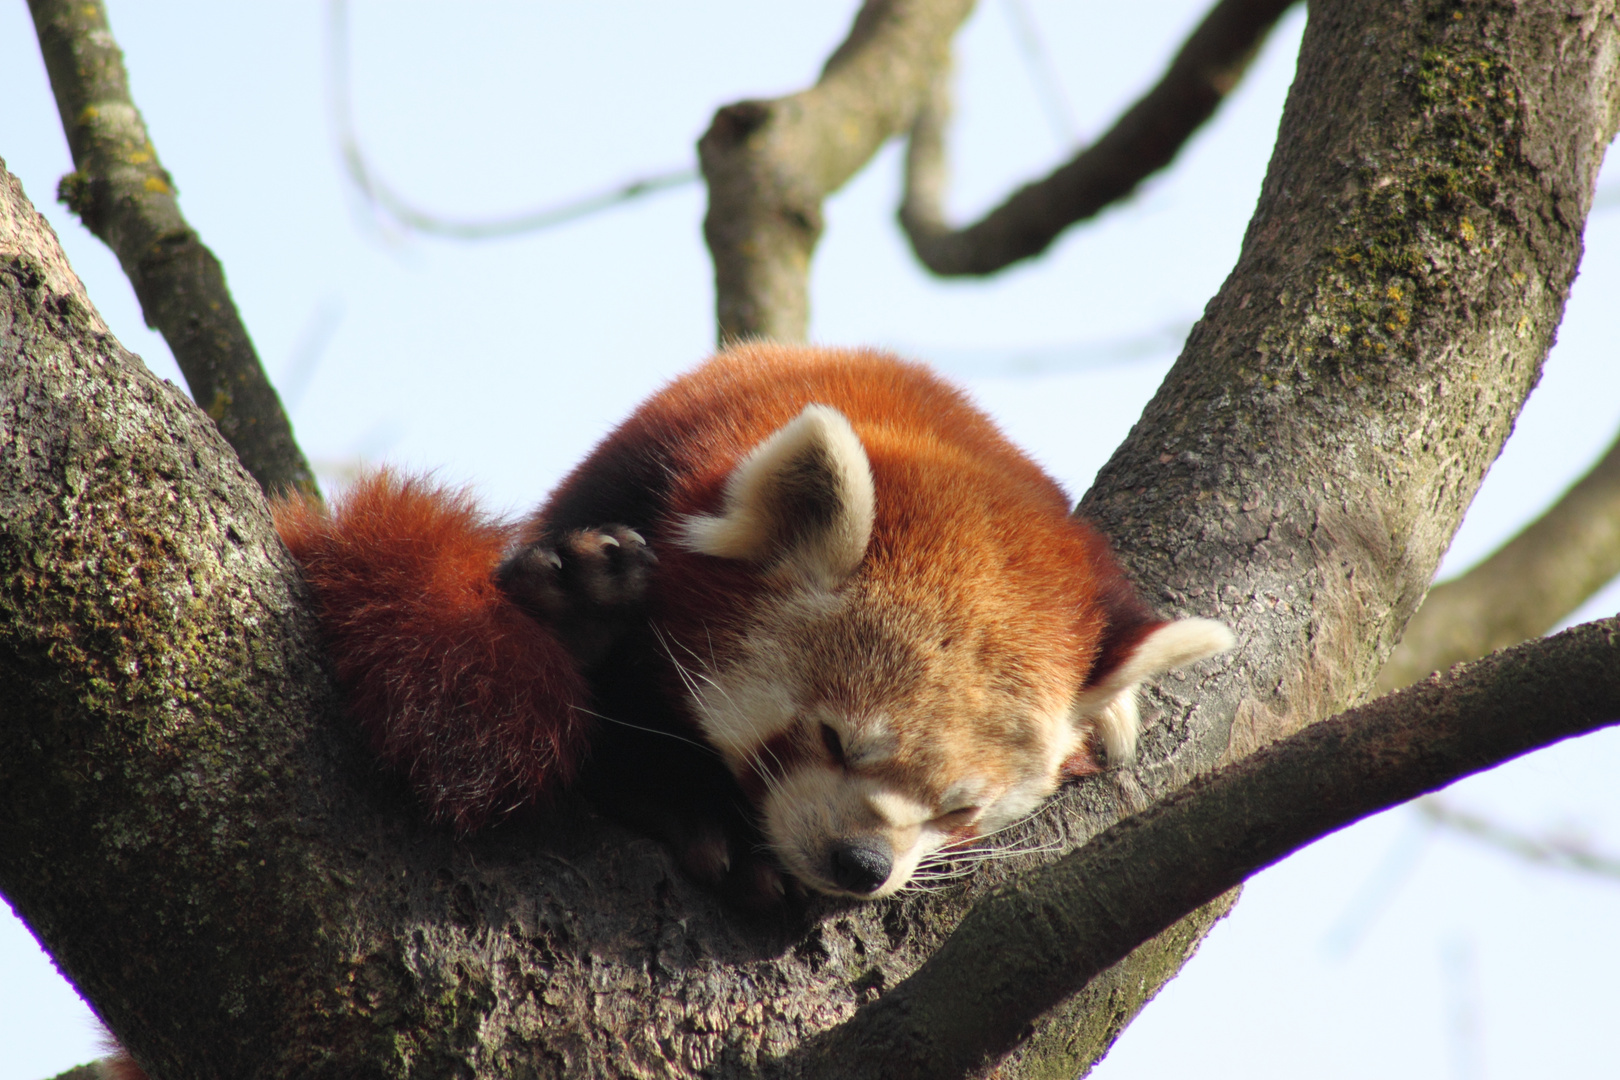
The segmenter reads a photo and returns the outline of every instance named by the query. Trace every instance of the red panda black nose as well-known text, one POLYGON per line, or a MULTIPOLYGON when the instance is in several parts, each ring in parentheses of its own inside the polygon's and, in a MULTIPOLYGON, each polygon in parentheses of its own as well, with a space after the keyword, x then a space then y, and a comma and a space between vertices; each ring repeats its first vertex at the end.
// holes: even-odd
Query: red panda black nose
POLYGON ((839 888, 851 893, 864 894, 873 892, 886 882, 892 869, 892 855, 881 841, 868 840, 843 844, 833 849, 829 860, 832 879, 839 888))

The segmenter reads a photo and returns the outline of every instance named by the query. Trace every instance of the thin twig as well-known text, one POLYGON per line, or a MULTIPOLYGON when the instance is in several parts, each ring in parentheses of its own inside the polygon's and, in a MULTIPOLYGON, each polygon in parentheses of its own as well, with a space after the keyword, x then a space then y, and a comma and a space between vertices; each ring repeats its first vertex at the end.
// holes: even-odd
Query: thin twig
POLYGON ((465 219, 448 217, 423 209, 407 200, 377 174, 362 151, 353 118, 347 0, 330 0, 328 7, 329 106, 344 170, 363 200, 402 227, 422 234, 467 241, 507 238, 537 232, 586 217, 656 193, 695 183, 701 177, 696 167, 691 166, 654 173, 544 207, 491 218, 465 219))
POLYGON ((931 272, 944 276, 986 275, 1041 252, 1065 229, 1131 194, 1143 180, 1168 165, 1193 133, 1201 127, 1236 86, 1272 28, 1294 0, 1220 0, 1187 40, 1158 84, 1126 112, 1104 136, 1047 177, 1024 186, 976 224, 957 229, 945 222, 943 204, 945 181, 944 126, 950 110, 944 80, 937 81, 912 130, 906 165, 906 191, 898 216, 918 258, 931 272))
POLYGON ((1078 128, 1058 74, 1044 45, 1038 26, 1026 0, 1003 0, 1003 7, 1023 58, 1025 67, 1039 98, 1048 123, 1058 144, 1066 150, 1076 142, 1078 128))
POLYGON ((1551 836, 1539 838, 1506 827, 1485 817, 1457 809, 1438 799, 1430 797, 1418 800, 1415 806, 1427 821, 1528 861, 1611 878, 1620 878, 1620 859, 1594 851, 1587 845, 1573 838, 1551 836))
POLYGON ((227 286, 221 265, 180 213, 174 181, 160 163, 141 116, 131 98, 122 53, 113 39, 102 0, 29 0, 36 31, 76 170, 62 179, 58 197, 115 253, 139 300, 146 322, 164 335, 194 399, 208 414, 266 493, 295 489, 318 496, 312 470, 295 441, 287 415, 264 371, 227 286))

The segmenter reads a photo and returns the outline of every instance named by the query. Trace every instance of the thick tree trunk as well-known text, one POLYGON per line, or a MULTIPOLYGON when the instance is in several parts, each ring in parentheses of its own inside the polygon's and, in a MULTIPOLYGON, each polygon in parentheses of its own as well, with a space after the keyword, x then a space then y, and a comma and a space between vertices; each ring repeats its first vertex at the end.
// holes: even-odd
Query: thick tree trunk
MULTIPOLYGON (((7 175, 0 203, 0 886, 144 1063, 160 1076, 734 1076, 813 1072, 818 1061, 793 1052, 911 974, 982 895, 1010 880, 1021 860, 993 864, 960 887, 860 906, 821 902, 800 925, 744 923, 683 881, 662 850, 571 805, 465 843, 423 826, 399 787, 376 774, 337 714, 298 576, 273 536, 256 489, 203 416, 107 336, 47 230, 7 175)), ((1620 115, 1615 4, 1370 5, 1344 0, 1314 5, 1274 159, 1241 258, 1158 396, 1085 500, 1159 608, 1226 618, 1242 643, 1231 659, 1157 688, 1139 771, 1077 784, 1031 826, 1032 836, 1079 845, 1144 799, 1340 708, 1361 695, 1423 592, 1460 516, 1535 379, 1563 306, 1598 165, 1620 115)), ((1215 911, 1202 908, 1045 1015, 1000 1070, 1002 1076, 1069 1076, 1089 1064, 1188 954, 1215 911)))

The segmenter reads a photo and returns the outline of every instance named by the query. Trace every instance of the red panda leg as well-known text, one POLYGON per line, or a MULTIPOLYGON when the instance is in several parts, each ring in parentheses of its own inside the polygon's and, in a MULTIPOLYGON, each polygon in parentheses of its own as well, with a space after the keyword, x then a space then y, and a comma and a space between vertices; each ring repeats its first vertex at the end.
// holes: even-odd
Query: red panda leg
POLYGON ((381 760, 406 776, 432 816, 470 831, 520 805, 545 799, 570 782, 590 751, 583 792, 599 809, 671 845, 685 873, 746 908, 777 908, 790 887, 768 853, 746 801, 714 751, 696 739, 670 706, 640 602, 656 558, 640 533, 621 525, 572 530, 510 550, 511 531, 480 516, 464 493, 384 472, 365 478, 338 499, 330 516, 313 504, 294 501, 277 506, 277 525, 315 594, 325 636, 352 713, 381 760))

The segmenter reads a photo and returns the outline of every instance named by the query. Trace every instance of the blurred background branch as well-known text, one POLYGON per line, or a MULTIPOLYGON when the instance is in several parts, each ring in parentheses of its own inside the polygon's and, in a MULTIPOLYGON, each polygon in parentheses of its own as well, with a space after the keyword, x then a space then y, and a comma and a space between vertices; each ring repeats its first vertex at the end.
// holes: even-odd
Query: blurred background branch
POLYGON ((1108 132, 1046 178, 1025 185, 978 222, 958 229, 947 224, 943 204, 947 178, 944 129, 950 113, 948 84, 943 70, 931 85, 929 95, 912 128, 906 161, 905 191, 898 217, 918 259, 933 273, 944 276, 986 275, 1043 252, 1064 229, 1129 196, 1143 180, 1165 167, 1238 84, 1266 37, 1294 0, 1222 0, 1213 7, 1180 50, 1157 85, 1125 112, 1108 132))
POLYGON ((1620 858, 1596 850, 1583 836, 1552 834, 1534 835, 1502 825, 1491 818, 1459 809, 1439 797, 1431 796, 1416 801, 1414 805, 1419 814, 1432 825, 1469 838, 1504 853, 1533 863, 1620 880, 1620 858))
POLYGON ((861 169, 885 142, 911 128, 931 84, 948 64, 952 37, 974 7, 970 0, 866 0, 846 38, 828 59, 816 84, 799 93, 768 101, 743 101, 721 108, 698 145, 710 200, 704 231, 715 266, 717 333, 722 342, 753 336, 800 342, 809 336, 809 266, 823 227, 822 202, 861 169))
POLYGON ((634 178, 595 192, 586 193, 543 207, 501 216, 472 219, 451 217, 428 211, 409 201, 379 175, 363 153, 355 126, 350 61, 349 8, 347 0, 328 0, 328 102, 345 173, 366 206, 383 215, 396 226, 422 234, 451 239, 471 241, 506 238, 534 233, 590 216, 654 194, 695 183, 700 177, 696 167, 669 169, 634 178))

